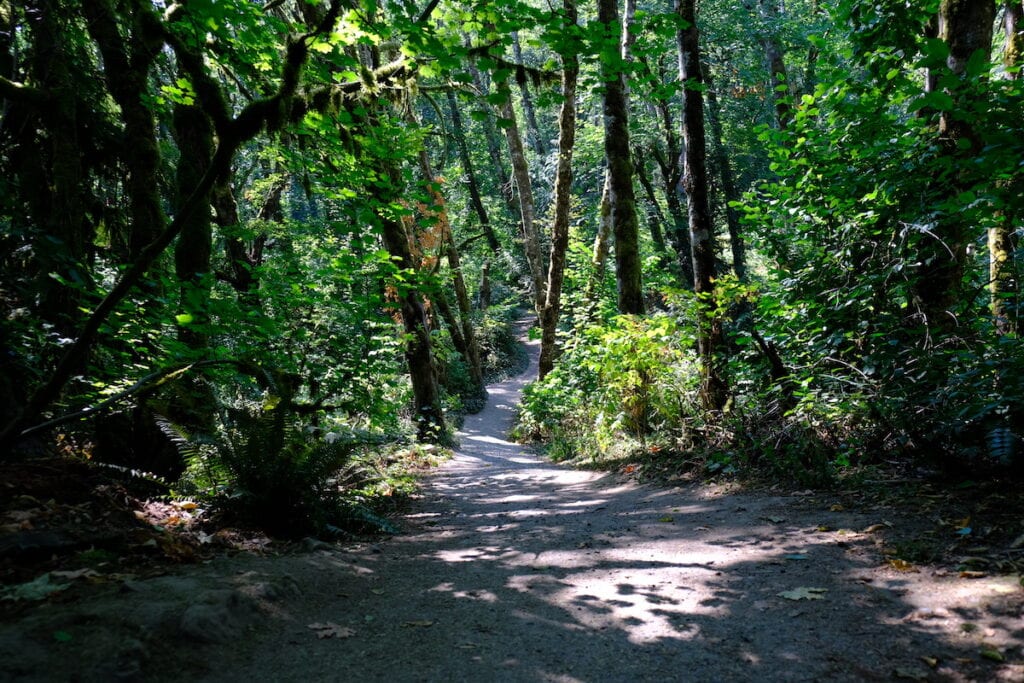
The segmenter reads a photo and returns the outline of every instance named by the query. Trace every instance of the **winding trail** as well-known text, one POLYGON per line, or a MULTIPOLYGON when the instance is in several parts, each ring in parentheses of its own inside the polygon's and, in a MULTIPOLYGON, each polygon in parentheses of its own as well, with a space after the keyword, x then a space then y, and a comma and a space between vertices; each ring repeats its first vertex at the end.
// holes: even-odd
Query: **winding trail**
POLYGON ((491 399, 483 412, 467 418, 456 457, 427 478, 422 499, 407 520, 408 532, 383 543, 311 554, 292 572, 305 599, 286 603, 276 625, 225 667, 218 666, 207 680, 484 681, 789 681, 890 680, 894 675, 939 680, 982 680, 1004 675, 1015 680, 1024 670, 1016 666, 948 664, 957 657, 975 659, 982 640, 1003 649, 1022 643, 1021 622, 998 619, 998 608, 1020 616, 1020 599, 998 602, 1008 591, 997 581, 989 592, 964 594, 955 577, 902 574, 883 564, 871 534, 855 532, 879 521, 868 513, 831 510, 827 499, 737 494, 710 485, 663 489, 635 485, 611 475, 572 470, 545 462, 505 439, 521 389, 536 372, 537 345, 530 344, 531 367, 521 376, 489 388, 491 399), (352 630, 352 637, 317 640, 306 627, 311 622, 331 622, 352 630), (967 635, 959 628, 972 609, 988 613, 984 634, 967 635), (778 593, 802 589, 810 599, 792 601, 778 593), (934 669, 922 657, 941 660, 934 669))
POLYGON ((612 475, 572 470, 543 461, 504 438, 523 384, 535 375, 537 347, 531 344, 531 365, 524 375, 492 387, 486 410, 466 420, 458 455, 429 475, 401 534, 380 543, 339 546, 313 542, 309 551, 281 556, 231 555, 148 578, 110 577, 74 598, 42 602, 15 621, 0 622, 0 681, 296 681, 395 682, 502 681, 592 683, 627 681, 881 681, 894 679, 950 681, 1024 681, 1024 592, 1013 576, 966 579, 940 568, 902 566, 885 562, 886 529, 905 523, 885 507, 845 510, 831 494, 806 491, 784 496, 734 491, 711 483, 666 488, 642 486, 612 475))

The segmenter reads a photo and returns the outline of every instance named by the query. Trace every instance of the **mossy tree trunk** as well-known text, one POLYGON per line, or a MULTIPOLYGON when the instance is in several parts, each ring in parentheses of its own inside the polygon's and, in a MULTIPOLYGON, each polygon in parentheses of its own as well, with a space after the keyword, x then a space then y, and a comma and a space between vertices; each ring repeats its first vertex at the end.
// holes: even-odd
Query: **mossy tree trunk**
MULTIPOLYGON (((542 380, 553 368, 557 353, 556 333, 560 314, 566 255, 569 239, 569 225, 573 174, 572 159, 575 142, 576 114, 576 91, 579 67, 577 55, 570 53, 563 55, 562 84, 562 101, 559 119, 558 157, 555 180, 554 215, 545 301, 541 313, 542 338, 539 365, 539 376, 542 380)), ((574 0, 563 0, 564 21, 568 30, 576 30, 577 10, 574 0)))
POLYGON ((618 59, 602 58, 602 78, 605 88, 603 105, 604 119, 604 147, 608 166, 609 198, 615 255, 618 310, 624 314, 642 314, 644 310, 642 287, 642 267, 639 248, 639 231, 633 182, 633 170, 628 122, 628 104, 626 79, 622 67, 614 67, 626 52, 627 41, 613 41, 613 37, 622 35, 623 29, 620 25, 617 0, 598 0, 598 19, 608 37, 604 50, 613 51, 618 59))

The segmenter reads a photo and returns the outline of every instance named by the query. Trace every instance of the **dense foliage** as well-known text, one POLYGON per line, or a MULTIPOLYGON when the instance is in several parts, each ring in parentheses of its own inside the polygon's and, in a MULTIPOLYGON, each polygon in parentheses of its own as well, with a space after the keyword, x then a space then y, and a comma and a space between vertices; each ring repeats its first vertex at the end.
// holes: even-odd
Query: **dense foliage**
POLYGON ((756 465, 818 483, 860 464, 915 459, 986 472, 1019 466, 1024 376, 1017 325, 1022 136, 1020 3, 976 0, 797 2, 639 2, 584 4, 423 2, 194 0, 171 5, 124 0, 0 1, 0 300, 3 306, 0 414, 6 451, 22 455, 56 435, 93 457, 156 472, 195 493, 234 495, 253 509, 286 498, 296 524, 334 524, 321 515, 353 453, 387 441, 447 441, 458 413, 482 406, 485 382, 517 363, 511 328, 519 304, 543 314, 545 355, 556 364, 527 394, 519 434, 548 440, 559 456, 587 458, 639 449, 670 463, 701 462, 716 470, 756 465))

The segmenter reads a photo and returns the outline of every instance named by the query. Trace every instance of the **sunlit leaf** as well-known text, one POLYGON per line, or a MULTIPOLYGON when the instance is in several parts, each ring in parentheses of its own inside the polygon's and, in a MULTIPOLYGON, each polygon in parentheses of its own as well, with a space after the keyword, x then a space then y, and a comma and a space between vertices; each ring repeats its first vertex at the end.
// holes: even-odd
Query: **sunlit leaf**
POLYGON ((820 600, 824 599, 824 595, 828 590, 824 588, 808 587, 798 587, 791 590, 778 593, 776 596, 795 601, 804 600, 820 600))

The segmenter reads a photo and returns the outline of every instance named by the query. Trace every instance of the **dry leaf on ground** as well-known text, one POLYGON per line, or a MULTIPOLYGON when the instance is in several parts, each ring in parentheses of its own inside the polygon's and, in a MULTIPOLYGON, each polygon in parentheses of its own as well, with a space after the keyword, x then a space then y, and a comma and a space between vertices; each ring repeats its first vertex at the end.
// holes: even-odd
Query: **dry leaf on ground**
POLYGON ((351 628, 342 626, 332 622, 324 622, 310 624, 306 627, 315 631, 318 638, 321 639, 333 638, 344 639, 349 638, 355 635, 355 630, 351 628))
POLYGON ((777 596, 790 600, 820 600, 824 599, 824 594, 828 590, 824 588, 808 587, 801 586, 789 591, 779 592, 777 596))

